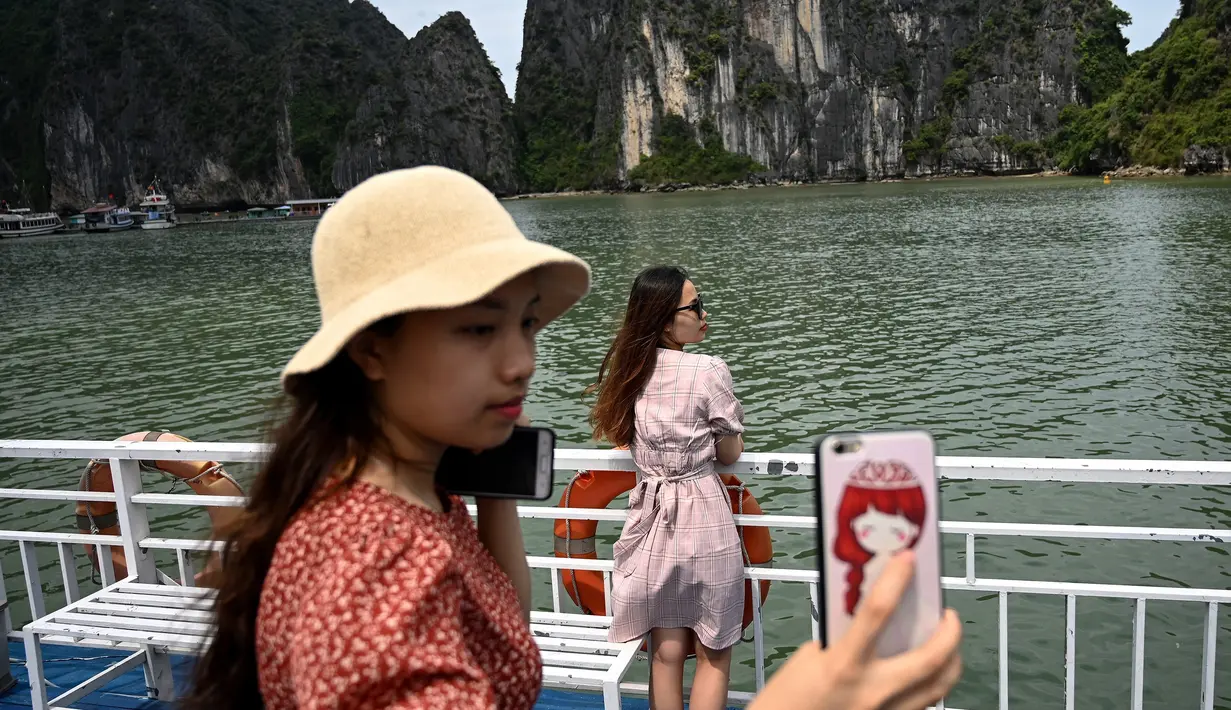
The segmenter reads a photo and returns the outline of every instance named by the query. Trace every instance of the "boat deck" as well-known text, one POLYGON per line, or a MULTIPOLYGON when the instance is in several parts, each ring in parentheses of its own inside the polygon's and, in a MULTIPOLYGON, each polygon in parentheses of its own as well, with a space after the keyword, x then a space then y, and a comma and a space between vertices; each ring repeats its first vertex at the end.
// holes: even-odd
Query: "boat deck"
MULTIPOLYGON (((47 680, 54 685, 53 694, 71 688, 102 671, 128 654, 124 652, 53 645, 45 645, 43 649, 47 680)), ((80 710, 161 710, 173 708, 175 704, 147 699, 143 671, 134 670, 114 681, 103 689, 74 704, 80 710)), ((23 643, 10 641, 8 645, 12 674, 18 684, 0 697, 0 710, 32 707, 23 643)), ((544 689, 535 710, 590 709, 600 710, 603 706, 601 694, 544 689)), ((182 656, 173 658, 173 670, 177 688, 186 688, 194 659, 182 656)), ((623 697, 622 710, 648 710, 648 704, 644 698, 623 697)))

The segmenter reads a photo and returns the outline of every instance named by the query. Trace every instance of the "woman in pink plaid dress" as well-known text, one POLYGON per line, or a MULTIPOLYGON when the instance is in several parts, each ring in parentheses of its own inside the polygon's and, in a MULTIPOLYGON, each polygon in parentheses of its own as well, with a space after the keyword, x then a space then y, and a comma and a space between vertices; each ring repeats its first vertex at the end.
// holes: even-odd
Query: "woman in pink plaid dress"
POLYGON ((683 662, 694 649, 698 660, 690 701, 691 710, 717 710, 726 706, 732 648, 741 636, 744 598, 743 553, 726 490, 713 465, 734 463, 743 450, 743 413, 726 364, 718 358, 684 352, 685 345, 702 342, 708 327, 700 294, 682 269, 657 266, 643 271, 634 282, 624 322, 600 369, 591 419, 597 438, 630 448, 638 470, 638 483, 630 494, 628 518, 614 550, 611 641, 622 642, 652 633, 651 706, 657 710, 683 708, 683 662))

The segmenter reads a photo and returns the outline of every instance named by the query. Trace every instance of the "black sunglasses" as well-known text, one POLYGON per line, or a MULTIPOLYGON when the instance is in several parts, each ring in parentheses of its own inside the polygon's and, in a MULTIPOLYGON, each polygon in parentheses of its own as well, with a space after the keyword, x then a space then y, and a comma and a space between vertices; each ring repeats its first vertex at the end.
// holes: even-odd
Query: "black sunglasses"
POLYGON ((694 311, 699 319, 704 319, 704 308, 701 296, 700 297, 699 293, 695 301, 689 305, 677 308, 675 312, 681 312, 690 310, 694 311))

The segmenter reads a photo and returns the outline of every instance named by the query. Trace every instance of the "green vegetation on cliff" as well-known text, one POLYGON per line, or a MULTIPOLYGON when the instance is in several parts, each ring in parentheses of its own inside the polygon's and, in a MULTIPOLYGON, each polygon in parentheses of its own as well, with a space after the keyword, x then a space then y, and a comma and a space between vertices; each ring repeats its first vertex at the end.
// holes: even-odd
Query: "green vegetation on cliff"
POLYGON ((578 79, 556 70, 555 65, 544 62, 539 70, 529 79, 525 71, 519 72, 518 102, 515 106, 522 147, 521 170, 533 190, 552 191, 571 189, 585 189, 602 185, 606 176, 615 172, 617 159, 615 130, 597 131, 596 126, 596 104, 591 94, 578 85, 578 79), (521 100, 532 95, 534 100, 521 100))
POLYGON ((659 9, 664 15, 661 19, 668 37, 682 45, 689 72, 686 78, 690 84, 703 86, 712 81, 717 67, 718 58, 728 53, 732 45, 739 40, 739 34, 731 9, 722 0, 692 0, 692 2, 666 3, 659 9))
POLYGON ((1186 149, 1193 147, 1231 150, 1231 0, 1184 0, 1179 16, 1156 45, 1133 56, 1134 66, 1116 90, 1088 109, 1071 105, 1062 112, 1060 130, 1050 143, 1049 150, 1062 168, 1088 173, 1125 163, 1170 167, 1181 167, 1186 149))
POLYGON ((654 156, 641 156, 641 163, 629 172, 630 181, 654 184, 677 182, 696 184, 727 184, 746 179, 752 174, 766 170, 750 158, 726 150, 712 120, 704 118, 699 125, 701 141, 700 146, 693 134, 693 128, 683 117, 676 114, 667 114, 663 118, 653 140, 654 156))
MULTIPOLYGON (((596 55, 566 56, 565 0, 555 5, 548 3, 539 17, 533 16, 534 6, 527 11, 526 23, 542 24, 547 30, 527 37, 518 71, 514 112, 520 150, 520 170, 532 190, 542 191, 604 187, 617 170, 619 125, 613 112, 600 112, 598 95, 593 76, 576 66, 598 65, 608 72, 617 68, 603 65, 603 57, 596 55)), ((638 36, 630 29, 617 34, 611 41, 623 52, 649 54, 638 36)), ((616 51, 616 47, 602 47, 602 51, 616 51)), ((641 61, 651 61, 643 55, 641 61)))
MULTIPOLYGON (((931 119, 923 123, 903 145, 904 156, 909 163, 939 163, 951 149, 949 139, 954 127, 955 111, 968 99, 973 83, 997 80, 994 60, 1002 55, 1006 46, 1011 46, 1027 56, 1041 51, 1039 33, 1044 23, 1046 4, 1043 0, 1025 0, 992 8, 969 43, 953 53, 953 70, 942 83, 940 100, 931 119)), ((1070 14, 1078 45, 1078 83, 1086 105, 1101 100, 1117 88, 1131 66, 1126 49, 1128 42, 1119 29, 1130 22, 1130 16, 1109 0, 1072 0, 1065 11, 1070 14)), ((1018 160, 1032 163, 1047 153, 1038 142, 1020 140, 1001 134, 991 142, 1004 153, 1018 160)), ((959 13, 977 15, 978 7, 974 2, 959 6, 959 13)))
POLYGON ((1131 16, 1116 6, 1109 6, 1089 16, 1087 22, 1077 33, 1079 54, 1080 84, 1087 103, 1096 103, 1105 99, 1118 88, 1123 78, 1131 70, 1131 62, 1127 52, 1128 40, 1123 35, 1120 28, 1131 23, 1131 16))

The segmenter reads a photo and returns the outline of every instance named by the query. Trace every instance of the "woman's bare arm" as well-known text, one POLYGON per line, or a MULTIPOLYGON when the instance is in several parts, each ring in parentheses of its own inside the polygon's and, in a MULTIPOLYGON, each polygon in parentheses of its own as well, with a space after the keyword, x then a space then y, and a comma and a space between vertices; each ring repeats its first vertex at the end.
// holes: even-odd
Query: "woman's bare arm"
POLYGON ((718 439, 715 444, 716 450, 716 458, 721 465, 730 465, 736 462, 744 450, 744 443, 742 434, 736 434, 738 435, 725 437, 718 439))
POLYGON ((531 605, 531 581, 517 508, 517 501, 501 499, 477 499, 478 514, 477 525, 479 538, 511 581, 515 589, 525 617, 528 622, 531 605))

